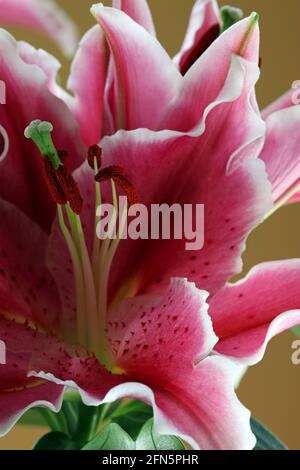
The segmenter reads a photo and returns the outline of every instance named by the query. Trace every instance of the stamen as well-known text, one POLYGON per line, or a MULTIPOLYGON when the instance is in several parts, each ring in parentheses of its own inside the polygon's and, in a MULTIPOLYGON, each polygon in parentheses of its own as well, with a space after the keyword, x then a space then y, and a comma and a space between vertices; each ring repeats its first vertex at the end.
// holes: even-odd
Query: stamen
POLYGON ((63 189, 60 184, 57 177, 55 170, 49 157, 47 155, 44 159, 44 178, 50 193, 55 203, 59 205, 63 205, 67 203, 67 199, 63 189))
POLYGON ((59 182, 65 194, 66 198, 69 202, 72 209, 76 214, 80 214, 82 209, 83 202, 78 186, 73 177, 66 167, 64 165, 60 165, 56 171, 56 175, 59 182))
POLYGON ((97 182, 102 182, 106 181, 110 179, 112 180, 119 186, 123 189, 124 193, 126 194, 129 206, 131 206, 138 202, 138 197, 136 191, 134 187, 129 180, 125 175, 123 169, 119 166, 113 165, 99 171, 95 178, 97 182))
MULTIPOLYGON (((100 243, 97 236, 97 217, 96 213, 97 209, 101 204, 102 200, 101 189, 101 185, 95 180, 95 205, 94 228, 93 252, 92 258, 93 270, 96 284, 98 285, 97 268, 97 264, 99 253, 100 247, 100 243)), ((100 169, 101 163, 101 159, 97 158, 97 154, 94 158, 94 166, 93 168, 94 172, 95 177, 100 169)))
POLYGON ((94 145, 90 147, 88 151, 88 162, 90 167, 94 170, 95 168, 95 160, 96 158, 97 167, 99 171, 102 165, 102 150, 98 145, 94 145))
POLYGON ((78 254, 77 249, 70 233, 65 223, 62 208, 58 205, 58 218, 60 227, 63 235, 67 244, 68 248, 72 261, 73 269, 75 280, 76 294, 77 316, 77 335, 79 343, 84 346, 88 345, 86 322, 85 314, 84 289, 83 277, 81 267, 80 260, 78 254))
MULTIPOLYGON (((106 264, 107 256, 111 242, 111 239, 114 232, 117 219, 118 207, 115 202, 114 203, 115 213, 115 218, 113 218, 109 221, 108 232, 107 238, 102 243, 97 262, 98 269, 97 274, 97 278, 99 281, 99 289, 98 296, 99 314, 100 322, 103 328, 105 328, 107 307, 107 300, 108 278, 109 273, 106 268, 106 264)), ((111 180, 113 199, 114 202, 116 198, 116 193, 115 184, 113 180, 111 180)))

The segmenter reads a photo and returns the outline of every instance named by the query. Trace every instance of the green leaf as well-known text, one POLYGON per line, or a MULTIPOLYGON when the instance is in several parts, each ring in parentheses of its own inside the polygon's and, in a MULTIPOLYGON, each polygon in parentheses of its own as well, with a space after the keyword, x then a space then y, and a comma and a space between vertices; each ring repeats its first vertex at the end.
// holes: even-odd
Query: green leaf
POLYGON ((127 433, 117 424, 113 423, 108 425, 88 443, 81 450, 135 450, 135 443, 127 433))
POLYGON ((113 414, 112 421, 118 424, 135 440, 140 432, 145 422, 149 420, 153 415, 151 406, 145 404, 139 401, 135 400, 116 410, 117 411, 113 414))
POLYGON ((252 417, 251 420, 251 428, 257 439, 257 444, 254 450, 288 450, 288 448, 272 433, 262 424, 259 421, 252 417))
POLYGON ((33 450, 74 450, 78 449, 78 445, 69 438, 66 434, 60 432, 51 432, 45 435, 37 442, 33 448, 33 450))
POLYGON ((293 333, 298 337, 300 338, 300 326, 295 326, 297 327, 292 328, 293 333))
POLYGON ((167 436, 156 433, 153 427, 153 419, 151 419, 146 422, 141 431, 136 441, 136 449, 139 450, 186 450, 183 444, 176 436, 167 436))

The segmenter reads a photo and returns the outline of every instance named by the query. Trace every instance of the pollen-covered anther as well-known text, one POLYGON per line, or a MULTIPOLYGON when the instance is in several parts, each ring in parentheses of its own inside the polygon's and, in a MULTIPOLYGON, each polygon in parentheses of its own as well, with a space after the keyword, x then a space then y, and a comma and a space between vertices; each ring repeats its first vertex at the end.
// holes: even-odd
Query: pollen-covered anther
POLYGON ((43 159, 44 167, 44 175, 43 175, 49 191, 55 203, 61 205, 65 205, 67 202, 67 198, 61 185, 57 177, 56 172, 53 166, 50 158, 47 156, 43 159))
POLYGON ((87 156, 89 166, 94 170, 95 168, 95 161, 96 163, 98 171, 101 168, 102 164, 102 150, 98 145, 94 145, 90 147, 88 151, 88 158, 87 156))
POLYGON ((62 188, 67 200, 69 203, 71 208, 76 214, 80 214, 82 209, 83 201, 77 184, 72 175, 64 165, 60 165, 55 172, 57 179, 59 183, 62 188))
POLYGON ((127 197, 129 207, 138 202, 138 198, 137 193, 134 187, 129 180, 125 175, 123 169, 119 166, 113 165, 99 171, 95 178, 97 182, 103 182, 109 180, 113 180, 124 192, 127 197))

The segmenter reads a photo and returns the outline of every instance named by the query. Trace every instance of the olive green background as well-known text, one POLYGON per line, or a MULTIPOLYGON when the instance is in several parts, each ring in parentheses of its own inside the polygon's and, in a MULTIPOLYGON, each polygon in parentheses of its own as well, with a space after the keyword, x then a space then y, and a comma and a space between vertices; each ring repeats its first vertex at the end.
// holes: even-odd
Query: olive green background
MULTIPOLYGON (((250 369, 237 392, 244 404, 262 421, 283 439, 291 449, 300 449, 300 366, 291 365, 291 346, 294 336, 290 333, 285 333, 271 342, 263 362, 250 369)), ((259 100, 262 107, 277 97, 290 87, 294 80, 300 79, 300 63, 299 50, 300 40, 299 19, 300 7, 299 0, 289 0, 285 2, 281 0, 236 0, 234 5, 243 9, 247 15, 254 10, 260 13, 262 73, 258 89, 259 100)), ((245 272, 256 263, 269 260, 300 257, 300 205, 294 205, 283 209, 255 231, 248 242, 245 258, 245 272)), ((159 38, 170 54, 174 54, 180 46, 186 26, 193 0, 150 0, 159 38)), ((8 436, 0 440, 0 449, 28 449, 43 430, 20 427, 15 428, 8 436)), ((90 0, 57 0, 79 25, 82 33, 95 23, 89 12, 90 0)), ((48 40, 24 31, 13 31, 18 38, 25 38, 36 46, 46 48, 59 57, 63 63, 62 76, 64 80, 67 75, 68 65, 59 52, 48 40)), ((228 3, 220 1, 220 5, 228 3)))

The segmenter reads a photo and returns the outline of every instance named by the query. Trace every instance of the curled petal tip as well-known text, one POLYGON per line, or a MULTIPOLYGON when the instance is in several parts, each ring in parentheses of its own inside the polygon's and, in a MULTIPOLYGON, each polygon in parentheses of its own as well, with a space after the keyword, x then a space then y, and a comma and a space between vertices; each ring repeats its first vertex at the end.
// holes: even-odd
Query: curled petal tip
POLYGON ((250 17, 252 24, 254 24, 258 23, 259 19, 259 14, 257 12, 253 12, 250 16, 250 17))
POLYGON ((90 9, 91 14, 96 18, 97 13, 100 8, 102 9, 103 7, 103 10, 105 6, 100 2, 101 3, 96 3, 91 6, 90 9))

